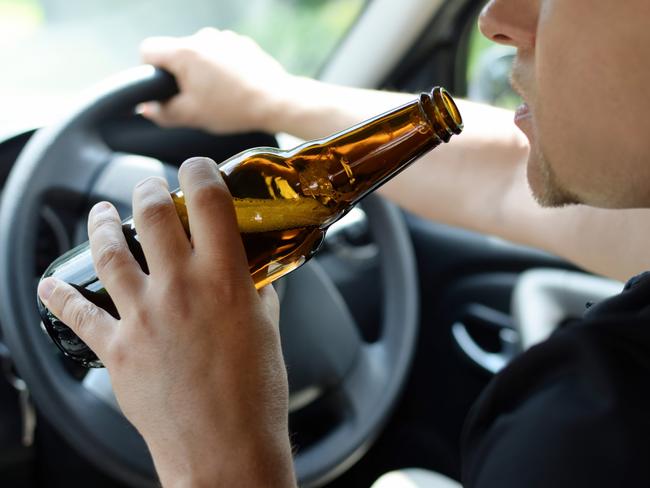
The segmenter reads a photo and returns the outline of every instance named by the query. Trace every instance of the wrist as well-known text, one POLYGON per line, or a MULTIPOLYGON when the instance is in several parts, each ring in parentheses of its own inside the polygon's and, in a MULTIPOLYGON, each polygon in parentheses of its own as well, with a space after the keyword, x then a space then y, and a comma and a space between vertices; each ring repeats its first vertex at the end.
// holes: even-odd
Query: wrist
POLYGON ((307 79, 287 73, 283 78, 273 84, 263 93, 258 96, 259 103, 250 104, 256 110, 257 118, 256 124, 261 131, 268 133, 290 132, 297 113, 301 112, 307 103, 306 92, 308 95, 307 79))
POLYGON ((221 447, 193 445, 192 451, 181 448, 174 442, 165 443, 164 447, 149 446, 161 484, 166 488, 193 488, 229 486, 281 488, 294 488, 296 485, 288 436, 269 441, 252 443, 220 443, 221 447))

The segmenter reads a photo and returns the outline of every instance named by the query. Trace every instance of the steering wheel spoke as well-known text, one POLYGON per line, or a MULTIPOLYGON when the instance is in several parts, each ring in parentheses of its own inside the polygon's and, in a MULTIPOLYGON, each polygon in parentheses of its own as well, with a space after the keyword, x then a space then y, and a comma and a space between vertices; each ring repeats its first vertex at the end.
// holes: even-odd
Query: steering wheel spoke
POLYGON ((29 178, 30 191, 40 196, 55 191, 67 192, 77 196, 87 195, 93 181, 102 168, 111 159, 111 151, 97 136, 90 133, 78 133, 67 137, 66 133, 56 135, 56 127, 43 129, 33 136, 33 145, 28 145, 26 151, 22 153, 17 162, 15 168, 20 168, 21 176, 29 178), (36 157, 41 150, 42 145, 50 143, 51 138, 51 149, 41 158, 36 157), (27 171, 21 161, 25 160, 30 164, 39 159, 38 168, 29 168, 27 171))
POLYGON ((358 422, 368 417, 372 409, 373 399, 377 397, 388 380, 389 374, 386 354, 380 344, 365 344, 359 350, 357 357, 340 388, 344 412, 349 422, 358 422))
POLYGON ((314 258, 286 279, 286 286, 281 306, 281 320, 280 326, 283 339, 283 350, 288 370, 293 409, 304 406, 304 399, 314 400, 317 395, 306 393, 316 391, 321 392, 340 383, 351 367, 361 346, 362 342, 356 323, 345 302, 327 274, 314 258))
POLYGON ((110 160, 93 182, 92 188, 88 189, 90 202, 96 202, 102 200, 107 200, 114 204, 123 218, 131 214, 132 200, 133 191, 138 182, 148 177, 155 176, 161 177, 167 180, 171 190, 179 186, 177 174, 178 168, 164 163, 156 159, 144 156, 117 152, 112 154, 110 160))

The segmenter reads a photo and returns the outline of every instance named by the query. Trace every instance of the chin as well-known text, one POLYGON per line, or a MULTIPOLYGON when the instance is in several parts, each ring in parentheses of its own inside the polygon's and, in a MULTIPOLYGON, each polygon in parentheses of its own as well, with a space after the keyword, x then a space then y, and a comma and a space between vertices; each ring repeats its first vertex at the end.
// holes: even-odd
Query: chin
POLYGON ((554 208, 583 203, 582 199, 573 192, 561 184, 557 177, 553 167, 545 156, 543 152, 534 147, 530 152, 527 167, 527 176, 529 185, 533 196, 540 206, 550 208, 554 208))

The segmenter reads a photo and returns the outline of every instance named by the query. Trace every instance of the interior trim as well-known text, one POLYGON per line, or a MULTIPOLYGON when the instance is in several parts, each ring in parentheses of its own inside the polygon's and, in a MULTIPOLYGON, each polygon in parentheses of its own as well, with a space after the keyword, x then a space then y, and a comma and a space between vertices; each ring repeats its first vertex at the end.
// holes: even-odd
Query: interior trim
POLYGON ((403 57, 406 51, 410 49, 434 16, 444 3, 444 0, 375 0, 370 2, 330 60, 323 69, 319 78, 323 81, 344 85, 370 88, 378 86, 403 57), (360 69, 360 60, 364 60, 363 69, 360 69))

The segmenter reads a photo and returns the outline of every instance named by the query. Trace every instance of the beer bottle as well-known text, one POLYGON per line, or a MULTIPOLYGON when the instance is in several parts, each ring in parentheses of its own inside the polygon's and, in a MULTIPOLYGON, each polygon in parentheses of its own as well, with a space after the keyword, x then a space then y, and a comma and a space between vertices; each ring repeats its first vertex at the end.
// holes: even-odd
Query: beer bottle
MULTIPOLYGON (((341 217, 365 196, 404 169, 415 160, 462 130, 462 120, 454 101, 444 89, 437 87, 430 92, 423 93, 416 100, 329 137, 305 143, 289 151, 265 147, 246 150, 220 164, 219 168, 232 195, 238 223, 252 278, 258 288, 268 284, 300 266, 314 254, 323 240, 327 228, 341 217)), ((117 310, 95 273, 88 242, 63 255, 50 265, 43 277, 54 276, 71 284, 88 299, 118 318, 117 310)), ((66 325, 59 320, 38 300, 39 311, 46 331, 65 355, 89 367, 102 367, 100 360, 66 325)), ((123 231, 130 249, 144 271, 149 271, 131 218, 123 222, 123 231)), ((176 190, 171 194, 179 216, 189 236, 187 214, 182 191, 176 190)))

